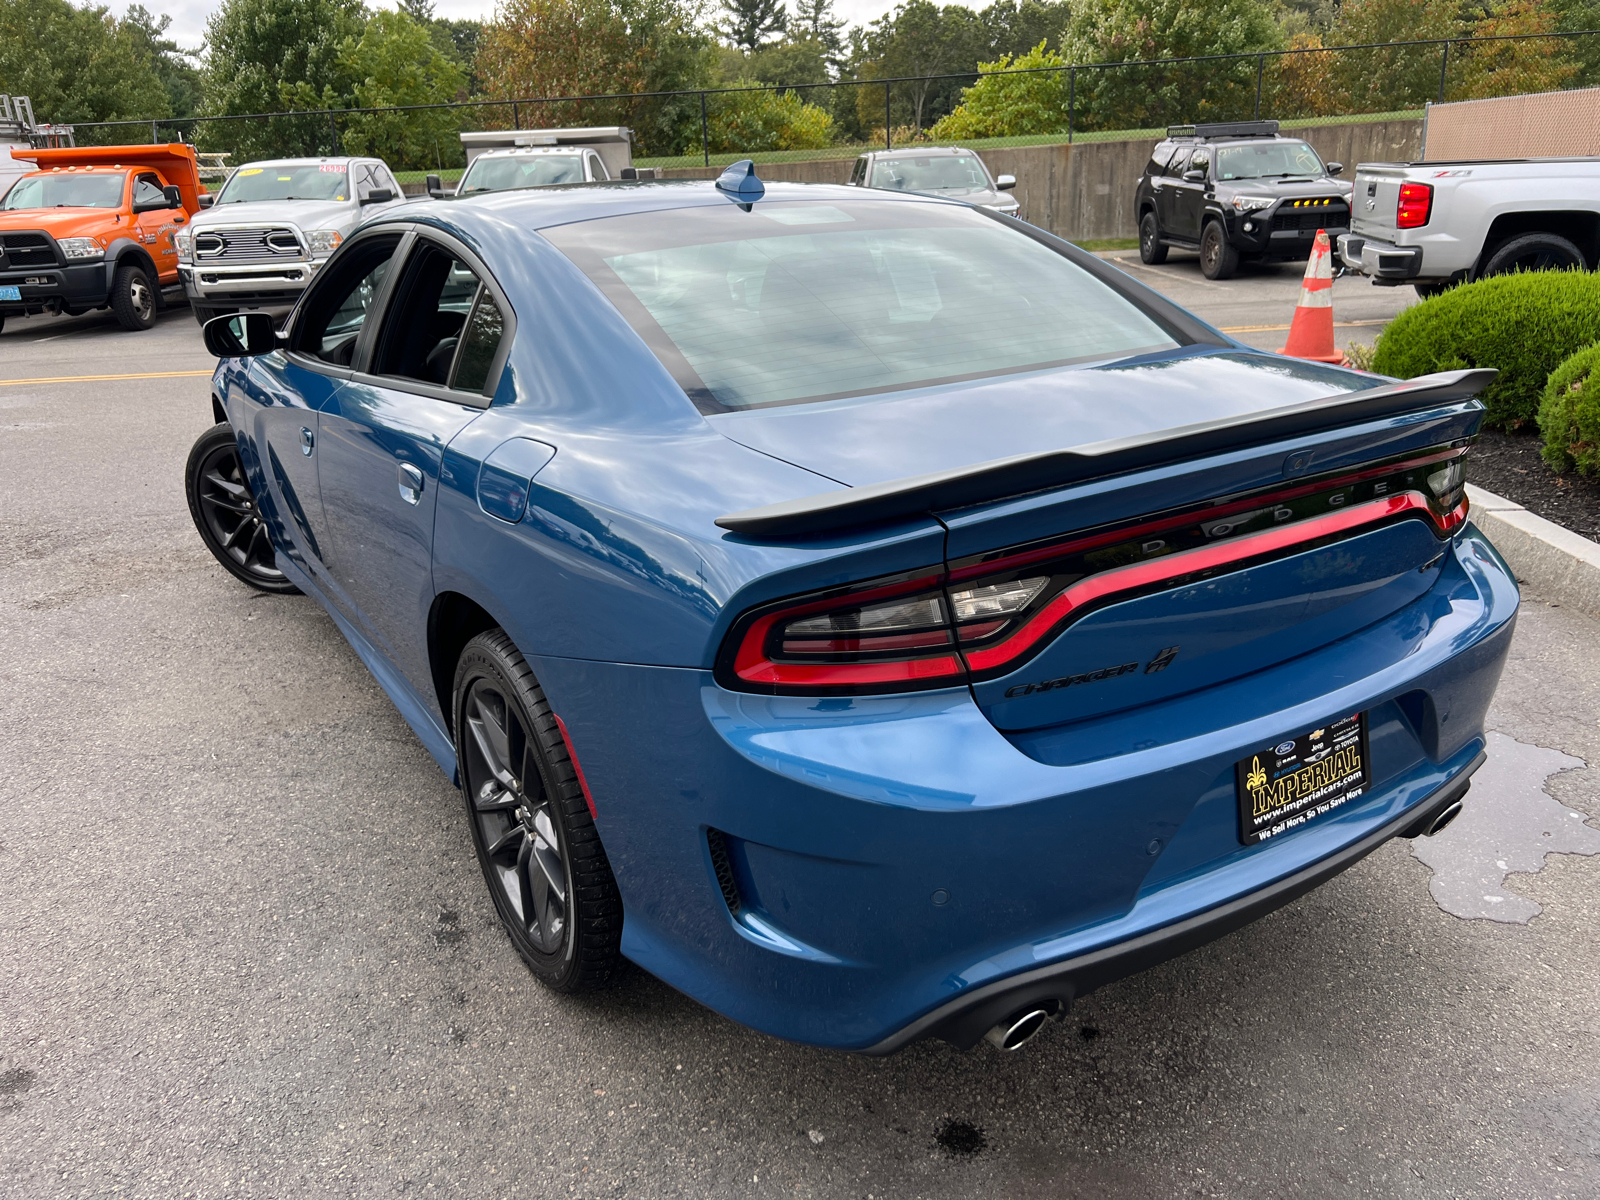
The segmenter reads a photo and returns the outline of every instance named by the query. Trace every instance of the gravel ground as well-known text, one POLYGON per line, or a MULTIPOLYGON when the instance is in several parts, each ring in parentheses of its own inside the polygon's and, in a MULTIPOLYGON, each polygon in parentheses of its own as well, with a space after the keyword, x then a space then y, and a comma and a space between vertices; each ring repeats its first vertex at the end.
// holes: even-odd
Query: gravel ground
MULTIPOLYGON (((638 971, 599 997, 556 998, 535 985, 499 931, 471 849, 461 802, 323 613, 305 598, 254 596, 212 564, 190 527, 179 478, 189 443, 210 422, 204 378, 0 386, 0 730, 8 765, 0 784, 0 1196, 25 1200, 91 1197, 817 1197, 821 1198, 1090 1197, 1600 1197, 1600 859, 1560 853, 1504 882, 1541 909, 1526 925, 1460 918, 1442 910, 1409 843, 1392 843, 1307 897, 1226 939, 1095 994, 1016 1056, 920 1044, 888 1060, 868 1060, 778 1043, 735 1026, 638 971)), ((1600 622, 1529 598, 1490 725, 1508 737, 1590 763, 1600 760, 1600 681, 1591 668, 1600 622)), ((119 334, 97 318, 10 323, 0 338, 3 378, 207 368, 191 317, 177 312, 150 334, 119 334)), ((1593 768, 1517 780, 1593 820, 1600 810, 1593 768)), ((1242 280, 1230 304, 1264 325, 1242 280)))

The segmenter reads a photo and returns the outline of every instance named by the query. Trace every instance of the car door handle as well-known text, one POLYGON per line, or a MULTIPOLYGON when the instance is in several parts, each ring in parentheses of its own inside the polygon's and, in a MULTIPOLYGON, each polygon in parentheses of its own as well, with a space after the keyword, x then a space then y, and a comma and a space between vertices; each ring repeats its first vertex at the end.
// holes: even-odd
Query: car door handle
POLYGON ((424 486, 424 476, 420 469, 410 463, 401 463, 399 467, 399 493, 403 501, 412 505, 419 504, 424 486))
POLYGON ((299 433, 299 438, 302 454, 307 457, 311 456, 313 452, 315 436, 312 430, 303 426, 299 433))

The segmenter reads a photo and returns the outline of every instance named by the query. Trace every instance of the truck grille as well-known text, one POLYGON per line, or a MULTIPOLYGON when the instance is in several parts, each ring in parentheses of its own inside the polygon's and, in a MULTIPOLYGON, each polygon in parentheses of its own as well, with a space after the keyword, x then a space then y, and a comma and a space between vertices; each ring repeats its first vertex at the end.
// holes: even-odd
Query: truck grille
POLYGON ((304 257, 298 238, 292 230, 280 227, 211 229, 195 232, 193 250, 196 262, 252 262, 298 260, 304 257))
POLYGON ((1346 229, 1349 225, 1349 209, 1343 200, 1326 203, 1317 202, 1315 207, 1292 208, 1293 201, 1288 201, 1273 215, 1271 227, 1272 231, 1307 231, 1314 232, 1319 229, 1346 229))
POLYGON ((53 267, 57 265, 52 239, 45 233, 7 233, 0 236, 0 248, 4 249, 5 265, 9 267, 53 267))

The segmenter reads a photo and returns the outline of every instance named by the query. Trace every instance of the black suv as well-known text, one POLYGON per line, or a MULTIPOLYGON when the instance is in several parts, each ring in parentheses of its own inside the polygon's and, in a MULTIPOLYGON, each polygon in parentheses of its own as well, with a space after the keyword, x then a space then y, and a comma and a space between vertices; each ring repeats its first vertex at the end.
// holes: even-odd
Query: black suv
POLYGON ((1349 229, 1351 185, 1332 179, 1344 169, 1337 161, 1324 164, 1314 149, 1303 140, 1279 136, 1276 120, 1169 127, 1167 138, 1158 143, 1137 185, 1135 208, 1139 223, 1141 261, 1151 265, 1165 261, 1170 246, 1199 251, 1203 275, 1212 280, 1233 276, 1241 259, 1266 262, 1307 260, 1318 229, 1326 229, 1331 241, 1349 229))

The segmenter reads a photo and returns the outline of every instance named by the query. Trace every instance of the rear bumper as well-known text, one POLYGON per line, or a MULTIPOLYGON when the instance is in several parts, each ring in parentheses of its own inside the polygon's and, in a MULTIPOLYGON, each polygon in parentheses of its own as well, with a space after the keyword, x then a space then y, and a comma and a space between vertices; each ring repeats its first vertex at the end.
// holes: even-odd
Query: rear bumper
POLYGON ((1379 280, 1408 281, 1421 276, 1424 254, 1422 247, 1404 247, 1354 234, 1347 233, 1337 239, 1339 257, 1348 269, 1379 280))
POLYGON ((772 698, 726 692, 704 671, 545 658, 531 662, 579 751, 624 901, 623 951, 642 967, 730 1018, 791 1041, 879 1054, 931 1035, 967 1046, 998 1018, 1039 999, 1067 1000, 1222 934, 1311 888, 1416 821, 1466 778, 1484 748, 1483 721, 1509 647, 1518 602, 1515 582, 1487 541, 1469 525, 1449 543, 1437 583, 1415 601, 1334 644, 1216 687, 1038 736, 1000 734, 963 689, 873 698, 772 698), (1247 754, 1356 709, 1369 712, 1373 783, 1358 801, 1271 843, 1239 844, 1233 765, 1247 754), (732 874, 733 906, 718 883, 719 865, 732 874))

